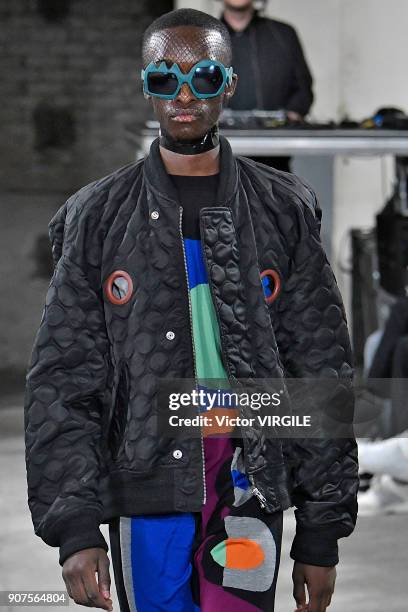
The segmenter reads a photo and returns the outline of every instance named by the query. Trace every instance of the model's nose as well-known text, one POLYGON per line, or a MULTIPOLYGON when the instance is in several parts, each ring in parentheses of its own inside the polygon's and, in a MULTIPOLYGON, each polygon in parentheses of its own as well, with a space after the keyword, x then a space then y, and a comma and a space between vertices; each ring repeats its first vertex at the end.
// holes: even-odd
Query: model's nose
POLYGON ((183 83, 180 90, 178 95, 177 98, 181 103, 186 104, 191 101, 191 100, 196 99, 188 84, 187 83, 183 83))

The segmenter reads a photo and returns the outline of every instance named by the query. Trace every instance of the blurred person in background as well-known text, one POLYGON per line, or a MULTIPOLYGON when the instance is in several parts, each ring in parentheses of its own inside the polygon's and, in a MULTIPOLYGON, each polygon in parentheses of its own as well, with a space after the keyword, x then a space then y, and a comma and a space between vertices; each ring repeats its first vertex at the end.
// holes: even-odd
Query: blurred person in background
POLYGON ((360 471, 364 473, 369 473, 375 475, 369 490, 358 493, 359 516, 367 516, 394 513, 408 513, 408 429, 398 436, 380 441, 370 442, 358 441, 360 471))
POLYGON ((391 400, 390 420, 383 435, 385 439, 372 442, 360 440, 358 444, 360 476, 375 475, 368 490, 359 492, 359 515, 374 515, 394 512, 399 513, 408 513, 408 408, 407 404, 408 392, 408 297, 401 297, 393 304, 383 332, 379 336, 377 331, 376 349, 367 361, 367 387, 376 394, 391 400))
MULTIPOLYGON (((254 0, 224 0, 221 21, 226 25, 232 41, 233 61, 234 70, 239 74, 239 81, 234 97, 227 105, 233 110, 286 110, 289 121, 299 121, 308 114, 314 99, 312 88, 313 80, 303 52, 299 38, 294 28, 288 24, 261 16, 256 8, 254 0)), ((256 160, 285 171, 290 171, 290 157, 257 157, 256 160)))
POLYGON ((378 395, 391 398, 391 417, 389 427, 389 433, 386 437, 397 436, 408 428, 408 409, 406 403, 408 393, 408 297, 399 297, 392 306, 382 334, 378 338, 376 347, 373 355, 370 359, 367 376, 368 388, 378 395))

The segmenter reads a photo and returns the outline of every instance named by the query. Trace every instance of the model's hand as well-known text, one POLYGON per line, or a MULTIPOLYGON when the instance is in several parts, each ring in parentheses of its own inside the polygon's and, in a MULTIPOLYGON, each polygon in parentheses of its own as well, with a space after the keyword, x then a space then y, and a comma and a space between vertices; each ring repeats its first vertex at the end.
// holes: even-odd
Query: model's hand
POLYGON ((77 604, 89 607, 101 608, 109 611, 113 610, 112 603, 110 596, 110 587, 111 581, 109 571, 109 566, 110 562, 106 552, 103 548, 92 548, 79 551, 66 559, 63 565, 62 576, 65 582, 68 594, 77 604), (96 581, 95 574, 98 573, 98 582, 96 581))
POLYGON ((297 607, 295 612, 325 612, 326 608, 330 605, 331 599, 334 589, 336 577, 336 567, 324 567, 302 564, 295 561, 292 575, 293 583, 293 595, 296 601, 297 607), (306 604, 306 599, 305 584, 307 588, 309 600, 306 604))

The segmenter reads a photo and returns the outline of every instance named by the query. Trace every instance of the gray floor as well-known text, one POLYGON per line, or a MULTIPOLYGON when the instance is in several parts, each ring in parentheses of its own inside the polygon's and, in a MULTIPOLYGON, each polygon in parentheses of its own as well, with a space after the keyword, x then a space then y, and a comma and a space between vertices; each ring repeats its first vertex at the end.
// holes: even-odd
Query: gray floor
MULTIPOLYGON (((57 550, 47 546, 34 534, 26 500, 26 488, 21 405, 18 397, 0 400, 0 485, 1 489, 0 508, 2 527, 0 534, 0 589, 39 590, 61 590, 65 587, 58 562, 57 550)), ((407 516, 394 516, 378 518, 360 519, 356 530, 352 537, 341 541, 341 563, 338 567, 338 574, 335 597, 330 608, 331 612, 404 612, 408 607, 407 557, 408 543, 407 516)), ((293 514, 287 512, 285 524, 284 542, 276 607, 276 612, 293 612, 294 606, 291 591, 291 573, 292 563, 288 556, 294 529, 293 514)), ((119 611, 113 585, 114 611, 119 611)), ((70 601, 70 608, 85 609, 70 601)), ((1 612, 17 609, 0 607, 1 612)), ((35 607, 38 612, 51 608, 35 607)), ((104 534, 108 541, 107 528, 103 526, 104 534)))

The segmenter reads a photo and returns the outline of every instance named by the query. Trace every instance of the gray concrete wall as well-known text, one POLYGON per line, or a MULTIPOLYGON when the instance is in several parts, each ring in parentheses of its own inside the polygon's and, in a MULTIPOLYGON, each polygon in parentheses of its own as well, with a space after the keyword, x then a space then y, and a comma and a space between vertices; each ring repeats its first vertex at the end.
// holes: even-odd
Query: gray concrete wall
POLYGON ((110 171, 113 167, 127 162, 133 156, 134 146, 126 137, 126 125, 137 126, 143 121, 146 106, 140 93, 140 46, 142 33, 152 19, 148 3, 125 0, 110 2, 71 0, 68 15, 58 21, 48 21, 38 10, 37 1, 14 0, 10 2, 0 0, 0 21, 4 30, 1 61, 2 101, 0 108, 0 122, 3 126, 0 144, 0 183, 3 190, 53 190, 70 189, 110 171), (36 133, 35 120, 41 108, 45 109, 41 118, 45 127, 40 134, 36 133), (53 135, 61 138, 63 143, 52 145, 53 135))
POLYGON ((0 0, 0 20, 2 31, 0 69, 1 84, 0 125, 0 273, 1 277, 0 306, 0 392, 21 381, 28 359, 34 335, 39 324, 48 281, 44 269, 48 222, 59 206, 80 187, 133 160, 136 148, 135 139, 129 136, 129 129, 137 134, 150 108, 141 94, 140 70, 141 66, 140 50, 143 31, 156 16, 172 8, 172 0, 161 0, 153 3, 146 0, 87 1, 75 0, 67 1, 67 14, 54 21, 39 11, 39 5, 48 6, 50 13, 65 3, 30 0, 0 0), (42 265, 43 275, 37 276, 42 265))
MULTIPOLYGON (((14 370, 21 371, 26 365, 34 335, 39 324, 45 295, 49 282, 41 268, 37 253, 37 242, 40 237, 47 238, 47 224, 58 207, 65 201, 63 193, 51 193, 40 195, 9 193, 0 195, 1 221, 1 245, 0 272, 2 289, 0 300, 0 369, 9 373, 14 370)), ((3 381, 3 386, 8 381, 3 381)))

